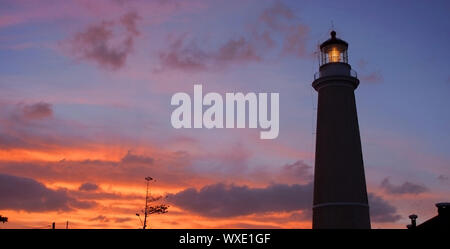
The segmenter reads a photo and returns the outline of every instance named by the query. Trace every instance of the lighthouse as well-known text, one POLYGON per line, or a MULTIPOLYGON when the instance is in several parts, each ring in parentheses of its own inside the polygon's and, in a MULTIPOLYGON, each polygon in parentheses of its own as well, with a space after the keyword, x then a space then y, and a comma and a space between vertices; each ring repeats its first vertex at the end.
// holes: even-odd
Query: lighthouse
POLYGON ((319 72, 315 74, 312 86, 318 93, 315 163, 314 182, 313 215, 313 229, 370 229, 369 209, 359 129, 354 91, 358 87, 359 83, 356 72, 352 70, 348 62, 348 43, 336 37, 336 31, 331 31, 331 37, 320 45, 319 72))

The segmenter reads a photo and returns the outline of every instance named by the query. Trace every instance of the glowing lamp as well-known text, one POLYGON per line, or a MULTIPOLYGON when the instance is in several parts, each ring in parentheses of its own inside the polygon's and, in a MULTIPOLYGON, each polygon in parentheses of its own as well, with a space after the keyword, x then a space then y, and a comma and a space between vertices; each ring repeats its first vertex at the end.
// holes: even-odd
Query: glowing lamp
POLYGON ((320 45, 320 65, 322 65, 330 63, 348 63, 348 56, 347 51, 348 47, 348 43, 340 39, 336 38, 336 32, 332 31, 330 34, 331 36, 332 37, 320 45))

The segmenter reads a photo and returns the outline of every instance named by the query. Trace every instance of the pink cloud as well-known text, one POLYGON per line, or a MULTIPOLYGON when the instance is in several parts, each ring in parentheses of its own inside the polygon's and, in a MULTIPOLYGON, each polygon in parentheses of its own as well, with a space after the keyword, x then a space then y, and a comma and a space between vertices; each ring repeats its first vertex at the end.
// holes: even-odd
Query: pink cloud
POLYGON ((124 33, 115 33, 113 29, 117 28, 115 21, 104 21, 99 24, 89 26, 85 31, 76 33, 73 39, 69 40, 67 45, 75 56, 84 59, 94 61, 100 66, 109 69, 116 70, 123 67, 128 56, 132 51, 134 47, 134 38, 140 34, 136 26, 136 22, 139 17, 136 12, 130 12, 121 17, 120 24, 125 28, 126 32, 124 33), (118 43, 117 40, 121 40, 118 43))
POLYGON ((281 30, 282 38, 283 36, 282 53, 285 55, 294 55, 298 57, 303 57, 308 56, 308 52, 306 50, 306 42, 308 38, 309 31, 309 27, 306 25, 301 23, 298 18, 290 8, 278 1, 270 7, 264 10, 259 19, 267 25, 267 29, 273 32, 281 30))
POLYGON ((280 22, 285 19, 286 20, 291 20, 295 18, 295 15, 292 10, 285 5, 279 1, 276 1, 272 6, 264 10, 262 14, 260 16, 260 20, 264 22, 272 28, 275 29, 279 28, 283 25, 280 22))
POLYGON ((277 49, 277 43, 273 36, 281 36, 281 44, 278 53, 282 56, 292 55, 299 57, 308 57, 309 53, 306 50, 306 44, 308 37, 309 27, 299 22, 299 20, 289 8, 280 2, 276 3, 263 11, 259 18, 248 25, 249 29, 246 33, 229 39, 214 49, 207 50, 198 45, 198 41, 194 39, 189 39, 187 34, 180 35, 175 39, 169 37, 170 46, 159 52, 159 56, 161 67, 156 71, 161 71, 171 69, 189 71, 216 70, 225 68, 235 63, 244 64, 263 61, 267 55, 277 49))
POLYGON ((51 104, 43 102, 39 102, 39 103, 28 105, 23 106, 23 113, 25 118, 32 119, 40 119, 52 116, 53 112, 51 104))
POLYGON ((364 74, 363 74, 359 76, 360 80, 364 83, 378 83, 383 82, 383 77, 380 71, 376 71, 366 75, 364 74))

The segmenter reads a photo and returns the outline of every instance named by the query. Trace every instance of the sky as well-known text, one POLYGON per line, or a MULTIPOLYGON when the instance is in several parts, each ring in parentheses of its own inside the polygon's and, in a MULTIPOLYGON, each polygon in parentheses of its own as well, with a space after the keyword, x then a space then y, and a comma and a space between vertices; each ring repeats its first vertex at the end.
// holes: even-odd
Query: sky
POLYGON ((349 42, 349 63, 358 74, 361 84, 355 92, 369 199, 372 228, 404 228, 409 223, 408 214, 417 213, 419 223, 436 215, 435 203, 449 201, 450 191, 450 98, 449 1, 443 1, 217 1, 68 0, 62 1, 0 0, 0 215, 10 218, 0 228, 48 228, 53 221, 61 229, 69 221, 69 228, 139 228, 141 224, 137 215, 145 204, 145 176, 157 179, 149 185, 156 204, 169 204, 168 214, 152 215, 149 220, 149 228, 311 228, 311 215, 317 93, 311 87, 314 73, 318 71, 317 45, 329 38, 329 32, 334 28, 338 37, 349 42), (280 92, 280 132, 277 139, 259 140, 259 129, 174 129, 170 122, 172 95, 179 91, 193 94, 193 84, 203 84, 203 92, 280 92))

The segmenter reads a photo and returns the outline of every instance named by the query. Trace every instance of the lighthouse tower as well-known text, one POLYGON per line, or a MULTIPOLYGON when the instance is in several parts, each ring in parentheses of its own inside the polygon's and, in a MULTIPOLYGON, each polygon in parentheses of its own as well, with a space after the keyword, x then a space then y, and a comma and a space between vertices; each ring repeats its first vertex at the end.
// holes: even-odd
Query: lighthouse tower
POLYGON ((356 74, 348 63, 348 43, 336 37, 336 31, 331 31, 331 38, 320 44, 320 65, 319 72, 315 74, 312 86, 318 93, 315 164, 314 183, 313 218, 313 229, 370 229, 370 218, 360 137, 354 91, 360 85, 356 74))

